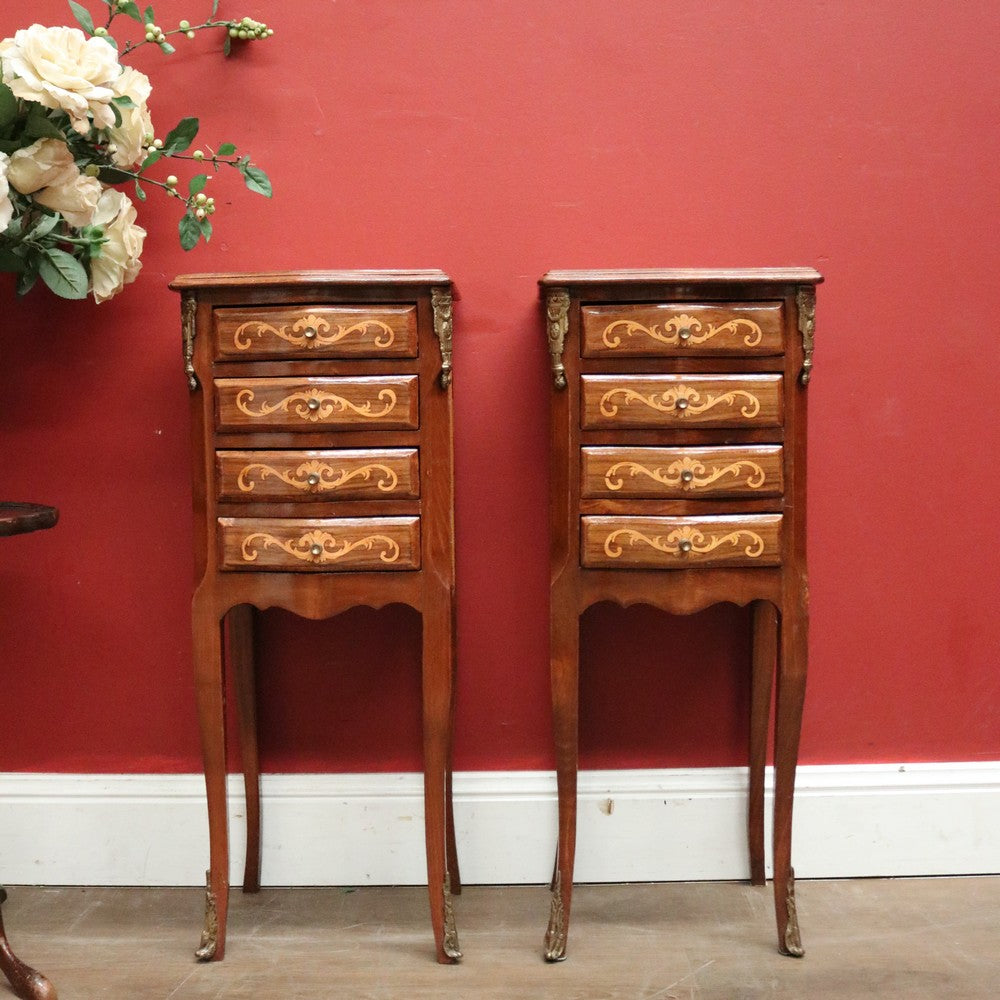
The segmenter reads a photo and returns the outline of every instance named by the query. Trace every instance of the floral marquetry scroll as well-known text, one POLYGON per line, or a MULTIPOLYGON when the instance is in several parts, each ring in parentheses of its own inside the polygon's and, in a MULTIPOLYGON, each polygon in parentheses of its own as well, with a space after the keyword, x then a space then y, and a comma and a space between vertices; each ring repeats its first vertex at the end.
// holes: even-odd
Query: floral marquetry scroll
POLYGON ((773 426, 780 417, 780 375, 721 376, 699 376, 688 378, 670 375, 656 376, 623 376, 582 376, 584 427, 662 426, 681 421, 689 424, 735 426, 750 425, 773 426))
POLYGON ((315 520, 289 519, 271 519, 263 520, 219 518, 224 569, 349 570, 415 569, 419 566, 419 533, 417 518, 353 518, 315 520))
POLYGON ((662 517, 583 517, 583 565, 591 567, 658 568, 696 564, 708 566, 739 565, 775 565, 780 559, 780 515, 747 515, 743 517, 721 517, 710 520, 662 517))
POLYGON ((245 429, 249 428, 299 430, 304 431, 320 427, 414 429, 418 426, 417 397, 417 375, 389 377, 282 379, 277 378, 217 379, 216 384, 220 428, 245 429))
POLYGON ((338 306, 315 306, 310 308, 294 307, 275 307, 253 311, 231 308, 216 310, 214 318, 216 355, 219 359, 231 360, 261 358, 411 358, 417 356, 417 330, 416 309, 411 306, 381 306, 377 308, 338 306))
POLYGON ((751 445, 740 448, 722 446, 678 447, 646 447, 624 446, 587 447, 582 449, 581 477, 583 496, 589 498, 678 498, 693 495, 728 496, 778 496, 782 487, 782 450, 780 445, 751 445))
POLYGON ((587 306, 582 311, 582 352, 584 357, 644 357, 696 355, 779 355, 783 347, 783 314, 781 302, 740 305, 684 305, 655 304, 616 306, 587 306))

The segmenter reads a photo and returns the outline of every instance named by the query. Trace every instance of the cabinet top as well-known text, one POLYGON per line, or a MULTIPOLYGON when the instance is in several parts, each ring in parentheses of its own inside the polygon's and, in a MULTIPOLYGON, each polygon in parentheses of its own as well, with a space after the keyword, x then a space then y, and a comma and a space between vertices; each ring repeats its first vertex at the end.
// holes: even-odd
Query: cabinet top
POLYGON ((451 284, 451 278, 441 270, 330 270, 242 273, 215 273, 180 275, 168 284, 175 291, 199 289, 216 289, 251 286, 258 287, 296 287, 322 285, 405 285, 442 286, 451 284))
POLYGON ((758 282, 777 284, 817 284, 823 281, 822 274, 811 268, 783 268, 691 269, 618 269, 596 270, 553 270, 546 273, 538 283, 544 287, 564 285, 650 283, 712 284, 758 282))

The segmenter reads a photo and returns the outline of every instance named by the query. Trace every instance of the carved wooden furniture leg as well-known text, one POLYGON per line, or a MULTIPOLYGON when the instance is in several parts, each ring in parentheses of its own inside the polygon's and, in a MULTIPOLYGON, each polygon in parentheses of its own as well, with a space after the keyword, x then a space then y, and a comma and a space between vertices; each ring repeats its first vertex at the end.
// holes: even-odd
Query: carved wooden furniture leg
POLYGON ((551 637, 551 681, 558 795, 558 845, 553 879, 549 921, 545 937, 544 954, 548 962, 565 960, 571 907, 576 838, 578 754, 579 648, 579 617, 575 614, 553 615, 551 637))
MULTIPOLYGON (((55 989, 46 977, 23 962, 13 953, 6 937, 1 912, 0 915, 0 969, 10 984, 14 994, 23 1000, 58 1000, 55 989)), ((6 891, 0 887, 0 907, 7 898, 6 891)))
POLYGON ((456 712, 457 676, 457 641, 456 614, 453 592, 450 598, 452 606, 452 627, 451 703, 449 713, 447 762, 446 767, 446 864, 450 879, 450 887, 452 895, 461 895, 462 885, 458 859, 453 802, 453 738, 456 712))
POLYGON ((256 688, 253 653, 253 621, 254 609, 249 605, 239 605, 230 610, 227 616, 227 643, 228 661, 233 671, 234 683, 238 707, 240 747, 244 777, 246 812, 246 849, 243 891, 252 893, 260 890, 261 815, 260 810, 260 772, 257 733, 256 688))
POLYGON ((201 590, 194 596, 192 617, 195 680, 205 774, 210 840, 210 867, 207 875, 205 925, 196 955, 200 960, 220 960, 224 957, 228 903, 228 875, 229 869, 226 760, 225 690, 223 665, 222 624, 210 595, 201 590))
POLYGON ((449 790, 450 727, 453 708, 453 657, 450 600, 447 593, 431 595, 423 614, 423 692, 425 833, 430 907, 438 963, 451 965, 461 957, 451 898, 450 874, 447 868, 447 801, 449 790))
POLYGON ((777 610, 769 601, 755 601, 752 607, 752 644, 749 777, 748 814, 748 836, 751 885, 765 885, 764 808, 764 779, 771 704, 772 686, 777 654, 777 610))
POLYGON ((785 608, 780 618, 780 652, 777 676, 775 743, 774 844, 774 890, 776 919, 780 952, 799 958, 804 954, 796 911, 794 889, 794 873, 791 866, 791 844, 793 796, 806 677, 807 637, 807 614, 804 583, 798 593, 790 593, 786 586, 785 608))

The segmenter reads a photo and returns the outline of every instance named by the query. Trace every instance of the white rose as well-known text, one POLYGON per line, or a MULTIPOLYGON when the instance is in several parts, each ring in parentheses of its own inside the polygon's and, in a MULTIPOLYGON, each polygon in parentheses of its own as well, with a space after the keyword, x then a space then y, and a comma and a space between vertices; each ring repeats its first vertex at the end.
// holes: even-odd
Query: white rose
POLYGON ((100 38, 87 38, 78 28, 50 27, 34 24, 0 43, 0 60, 3 66, 3 82, 10 87, 16 97, 36 102, 45 107, 67 111, 74 130, 85 135, 90 129, 89 115, 98 128, 109 128, 115 123, 110 101, 114 95, 112 85, 120 70, 116 49, 100 38))
POLYGON ((91 289, 96 303, 100 303, 114 296, 128 283, 134 281, 141 268, 140 258, 146 233, 143 228, 135 224, 137 213, 133 204, 123 193, 114 189, 106 189, 101 196, 95 213, 91 221, 93 225, 101 226, 107 241, 102 246, 101 256, 90 261, 91 289))
POLYGON ((119 77, 115 80, 113 88, 115 97, 127 96, 134 102, 134 107, 119 108, 122 120, 121 126, 111 129, 109 135, 116 148, 112 154, 112 161, 119 167, 131 167, 143 159, 143 144, 146 135, 151 135, 154 131, 149 110, 146 104, 153 89, 146 75, 130 67, 124 67, 119 77))
POLYGON ((72 154, 65 142, 58 139, 46 138, 38 140, 29 146, 15 151, 11 156, 8 177, 10 184, 22 194, 30 194, 50 185, 62 185, 72 182, 79 174, 72 154))
POLYGON ((59 212, 70 225, 78 229, 90 223, 101 196, 102 186, 96 178, 89 177, 77 172, 75 178, 64 184, 48 186, 32 195, 36 202, 54 211, 59 212))
POLYGON ((13 206, 9 197, 8 169, 9 159, 7 154, 0 152, 0 233, 6 230, 13 218, 13 206))

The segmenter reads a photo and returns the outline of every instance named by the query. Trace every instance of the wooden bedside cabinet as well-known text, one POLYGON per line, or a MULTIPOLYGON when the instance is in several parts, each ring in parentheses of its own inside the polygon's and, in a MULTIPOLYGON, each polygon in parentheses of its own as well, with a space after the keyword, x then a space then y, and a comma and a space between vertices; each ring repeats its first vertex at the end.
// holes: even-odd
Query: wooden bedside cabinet
POLYGON ((790 859, 792 802, 806 674, 808 594, 806 572, 806 389, 812 365, 815 287, 823 278, 812 269, 754 269, 726 271, 553 271, 541 279, 554 384, 551 429, 551 673, 559 803, 559 838, 545 955, 550 961, 565 958, 575 854, 578 747, 579 617, 596 602, 647 603, 673 614, 689 614, 723 601, 752 607, 753 637, 748 835, 752 882, 764 883, 764 774, 773 673, 777 671, 775 723, 774 886, 779 948, 788 955, 802 955, 790 859))
POLYGON ((210 847, 205 929, 197 957, 221 960, 225 947, 229 868, 226 795, 225 669, 234 671, 247 802, 246 892, 260 885, 260 806, 252 638, 253 608, 280 607, 312 620, 329 617, 358 605, 407 604, 421 613, 425 827, 430 905, 438 962, 454 962, 460 955, 450 896, 460 890, 451 804, 451 747, 454 704, 454 589, 451 361, 453 288, 441 271, 339 271, 180 276, 170 286, 181 293, 185 364, 191 391, 196 574, 193 607, 194 663, 208 798, 210 847))

